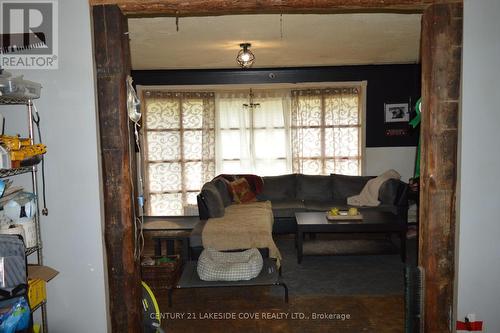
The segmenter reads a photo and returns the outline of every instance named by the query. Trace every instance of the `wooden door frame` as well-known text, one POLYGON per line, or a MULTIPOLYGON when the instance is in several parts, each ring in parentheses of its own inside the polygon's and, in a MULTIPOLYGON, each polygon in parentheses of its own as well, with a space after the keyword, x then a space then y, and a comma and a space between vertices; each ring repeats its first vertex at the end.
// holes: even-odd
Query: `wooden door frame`
POLYGON ((141 321, 139 292, 140 280, 138 264, 133 257, 133 189, 130 185, 135 164, 130 163, 130 147, 127 140, 124 77, 130 70, 130 58, 128 47, 126 17, 159 16, 207 16, 273 13, 306 13, 379 12, 422 13, 422 121, 421 172, 419 252, 419 264, 425 271, 425 297, 424 316, 425 332, 452 332, 454 295, 456 195, 458 131, 458 118, 460 97, 463 3, 459 0, 297 0, 284 1, 266 0, 253 1, 213 0, 89 0, 93 8, 94 44, 97 73, 98 107, 103 168, 103 178, 105 217, 105 235, 110 303, 111 326, 113 332, 136 332, 141 321))

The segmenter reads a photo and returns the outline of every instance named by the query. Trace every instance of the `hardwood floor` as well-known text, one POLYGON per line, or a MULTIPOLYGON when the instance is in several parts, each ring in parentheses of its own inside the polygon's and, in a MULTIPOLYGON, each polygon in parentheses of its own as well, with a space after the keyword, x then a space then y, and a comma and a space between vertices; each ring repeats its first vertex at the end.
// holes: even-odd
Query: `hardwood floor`
MULTIPOLYGON (((168 332, 215 332, 219 333, 246 332, 250 333, 257 332, 269 333, 280 332, 312 333, 327 332, 358 333, 362 332, 385 333, 400 333, 404 331, 404 299, 402 294, 394 294, 394 287, 375 285, 371 288, 385 294, 372 293, 369 295, 362 293, 370 283, 381 283, 380 277, 396 279, 397 269, 393 267, 390 256, 356 257, 319 257, 315 260, 323 258, 332 265, 336 265, 345 275, 339 276, 333 272, 331 284, 320 288, 324 293, 318 292, 318 287, 304 288, 293 287, 290 271, 294 274, 303 274, 301 270, 295 271, 296 260, 295 249, 288 243, 294 241, 285 237, 278 243, 283 254, 292 261, 286 263, 288 268, 284 273, 284 280, 289 282, 290 299, 288 304, 284 302, 282 287, 217 288, 213 289, 185 289, 175 290, 173 294, 173 306, 168 308, 167 295, 165 290, 156 295, 163 316, 162 327, 168 332), (354 279, 352 269, 344 262, 348 259, 360 261, 366 268, 365 281, 354 279), (339 278, 347 278, 344 291, 351 294, 345 295, 338 291, 339 278), (373 265, 386 267, 386 270, 374 270, 373 265), (352 288, 353 283, 364 284, 362 288, 352 288), (312 315, 317 313, 316 320, 312 315), (229 319, 219 319, 223 316, 229 319), (374 264, 369 260, 376 260, 374 264)), ((153 246, 148 234, 144 251, 145 255, 153 255, 153 246)), ((310 283, 328 283, 324 276, 309 276, 310 283)), ((306 264, 311 265, 315 257, 308 257, 306 264)), ((397 254, 394 259, 399 262, 397 254)))
POLYGON ((169 332, 222 332, 226 333, 237 332, 312 332, 329 332, 358 333, 362 332, 391 333, 398 333, 403 332, 404 322, 404 302, 402 296, 306 296, 290 297, 290 303, 285 303, 283 297, 279 297, 276 292, 270 293, 269 287, 254 287, 252 288, 228 288, 176 290, 173 295, 173 307, 168 307, 165 293, 158 295, 162 315, 166 318, 162 322, 162 326, 169 332))

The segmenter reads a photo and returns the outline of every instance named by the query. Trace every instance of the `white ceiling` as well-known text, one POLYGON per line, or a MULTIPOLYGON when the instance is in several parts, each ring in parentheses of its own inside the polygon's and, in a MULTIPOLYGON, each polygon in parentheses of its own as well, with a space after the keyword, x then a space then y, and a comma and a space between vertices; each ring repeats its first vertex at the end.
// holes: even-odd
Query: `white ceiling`
POLYGON ((238 68, 235 58, 241 42, 250 42, 256 58, 254 68, 279 67, 352 65, 362 64, 419 63, 420 30, 421 14, 380 14, 338 14, 278 15, 274 14, 260 15, 242 15, 207 17, 188 17, 179 19, 179 31, 176 31, 176 19, 169 17, 128 19, 131 42, 132 65, 134 69, 238 68))

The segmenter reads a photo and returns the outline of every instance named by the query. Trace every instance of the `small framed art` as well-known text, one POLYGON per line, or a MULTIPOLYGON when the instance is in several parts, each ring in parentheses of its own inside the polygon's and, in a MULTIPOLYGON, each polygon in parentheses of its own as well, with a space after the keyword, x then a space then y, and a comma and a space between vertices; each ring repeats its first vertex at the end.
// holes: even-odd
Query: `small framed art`
POLYGON ((396 104, 385 104, 385 121, 386 123, 397 122, 408 122, 410 119, 409 108, 409 104, 407 103, 400 103, 396 104))

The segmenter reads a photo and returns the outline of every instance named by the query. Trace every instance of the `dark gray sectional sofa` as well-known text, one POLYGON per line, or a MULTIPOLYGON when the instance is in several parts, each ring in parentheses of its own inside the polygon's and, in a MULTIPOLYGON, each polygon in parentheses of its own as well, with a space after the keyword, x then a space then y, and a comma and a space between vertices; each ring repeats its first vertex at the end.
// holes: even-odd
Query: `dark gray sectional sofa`
MULTIPOLYGON (((328 176, 297 174, 263 177, 263 191, 257 196, 258 200, 271 200, 275 222, 273 226, 273 233, 296 233, 295 212, 316 211, 326 211, 334 207, 344 209, 348 208, 347 197, 359 194, 369 179, 374 176, 351 176, 332 174, 328 176)), ((385 182, 380 188, 379 195, 380 205, 376 207, 364 207, 359 210, 379 210, 392 212, 400 217, 402 222, 407 222, 408 201, 407 197, 408 185, 401 181, 392 179, 385 182)), ((219 181, 212 185, 207 183, 204 188, 212 188, 211 192, 203 191, 198 197, 198 206, 201 220, 205 220, 211 217, 209 207, 213 207, 211 200, 218 195, 212 190, 216 187, 225 206, 232 203, 227 202, 228 195, 219 181)), ((197 233, 201 235, 201 230, 195 230, 193 236, 197 237, 197 233)), ((204 224, 200 224, 201 229, 204 224)), ((199 243, 199 239, 194 242, 199 243)))

